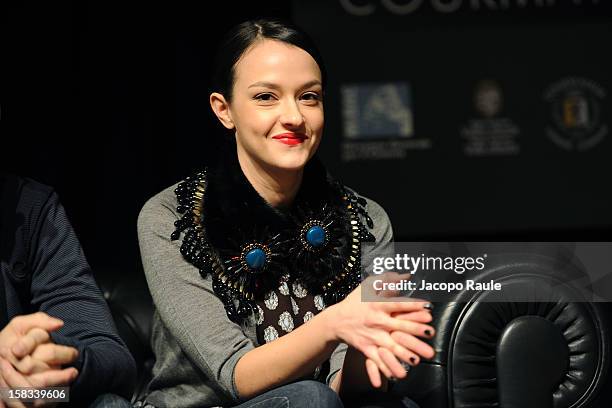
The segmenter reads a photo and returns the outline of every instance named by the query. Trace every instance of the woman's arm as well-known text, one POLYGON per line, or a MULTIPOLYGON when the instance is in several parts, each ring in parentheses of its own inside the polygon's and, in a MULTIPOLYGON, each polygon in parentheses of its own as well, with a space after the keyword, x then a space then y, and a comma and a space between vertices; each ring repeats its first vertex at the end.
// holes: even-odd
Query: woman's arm
MULTIPOLYGON (((350 348, 345 358, 343 370, 352 373, 335 389, 347 393, 364 391, 367 383, 366 376, 377 389, 386 389, 385 379, 378 373, 379 368, 388 377, 404 378, 407 373, 398 360, 409 361, 417 358, 418 354, 430 358, 433 354, 433 350, 430 346, 418 339, 426 332, 433 336, 433 328, 419 322, 419 315, 429 316, 429 310, 425 309, 426 302, 362 302, 361 297, 361 284, 342 301, 325 309, 306 324, 270 343, 248 352, 237 362, 234 377, 236 389, 242 398, 248 398, 272 388, 294 380, 310 372, 329 357, 340 341, 355 347, 354 354, 349 355, 350 348), (267 369, 264 373, 261 369, 264 365, 267 369), (397 317, 390 317, 394 313, 398 313, 397 317), (368 374, 364 375, 364 365, 368 374)), ((369 384, 366 389, 372 389, 369 384)))
MULTIPOLYGON (((334 332, 329 326, 330 311, 326 309, 317 315, 312 320, 289 333, 272 342, 268 343, 248 352, 238 361, 235 371, 235 383, 242 398, 251 398, 267 390, 292 381, 310 373, 320 364, 328 358, 338 343, 330 334, 334 332), (265 371, 260 367, 266 367, 265 371)), ((382 386, 376 389, 372 386, 365 368, 365 356, 354 348, 349 346, 344 361, 343 367, 337 374, 330 385, 340 396, 344 397, 364 392, 387 390, 387 378, 382 375, 382 386), (352 373, 343 377, 343 372, 352 373)))
POLYGON ((334 336, 332 312, 329 308, 322 311, 309 321, 291 332, 284 335, 275 340, 247 352, 237 363, 234 374, 234 381, 241 398, 251 398, 267 390, 295 380, 314 371, 317 366, 327 360, 338 344, 334 336))

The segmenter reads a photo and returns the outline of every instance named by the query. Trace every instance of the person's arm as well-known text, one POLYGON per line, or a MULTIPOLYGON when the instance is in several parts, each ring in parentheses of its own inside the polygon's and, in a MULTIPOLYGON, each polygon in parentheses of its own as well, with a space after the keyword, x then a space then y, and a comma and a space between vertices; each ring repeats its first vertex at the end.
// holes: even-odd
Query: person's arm
POLYGON ((234 369, 238 359, 255 347, 239 325, 229 320, 223 304, 213 290, 211 277, 202 278, 197 268, 184 259, 180 252, 183 236, 178 240, 173 241, 169 238, 175 229, 174 223, 179 217, 176 211, 176 199, 171 191, 167 190, 147 201, 138 218, 138 235, 143 268, 156 310, 165 328, 170 332, 182 351, 193 365, 197 367, 206 379, 216 383, 218 389, 233 401, 238 401, 239 397, 234 381, 234 369))
POLYGON ((31 293, 31 305, 34 310, 39 310, 64 321, 63 327, 51 334, 52 341, 57 344, 74 347, 78 350, 78 359, 71 365, 78 369, 79 375, 71 386, 71 401, 85 401, 90 400, 100 394, 112 392, 129 397, 136 377, 135 361, 118 335, 111 315, 105 300, 96 284, 79 242, 55 193, 51 192, 40 208, 34 207, 27 218, 28 256, 29 265, 32 270, 31 293))
POLYGON ((235 379, 237 390, 242 398, 251 398, 268 390, 293 381, 314 371, 317 366, 327 360, 338 344, 333 334, 333 316, 326 308, 305 324, 271 342, 260 346, 248 352, 238 361, 235 371, 235 379), (263 371, 262 367, 267 367, 263 371))
MULTIPOLYGON (((389 382, 385 376, 381 375, 381 386, 377 388, 373 387, 366 370, 366 357, 360 352, 354 348, 341 344, 332 356, 330 373, 328 377, 328 384, 343 397, 357 393, 375 391, 387 392, 389 382)), ((373 221, 374 225, 372 232, 375 238, 375 244, 361 246, 369 251, 363 254, 363 265, 367 265, 374 257, 383 255, 379 252, 389 249, 388 244, 393 243, 393 232, 392 225, 388 216, 382 207, 374 201, 366 198, 368 213, 373 221)))
POLYGON ((388 377, 404 378, 407 372, 399 361, 408 361, 421 355, 431 358, 433 351, 430 346, 417 339, 427 333, 433 333, 433 328, 422 323, 430 320, 430 313, 426 302, 418 301, 363 302, 361 296, 362 284, 341 301, 327 308, 301 327, 268 344, 245 354, 237 364, 236 375, 236 382, 241 393, 250 396, 256 395, 268 389, 291 381, 310 371, 327 357, 333 346, 341 342, 355 346, 353 351, 349 350, 344 360, 344 372, 349 373, 334 389, 339 390, 345 396, 352 396, 374 388, 386 390, 386 385, 380 379, 379 368, 388 377), (261 373, 261 364, 267 364, 266 373, 261 373), (371 385, 364 381, 365 377, 370 380, 371 385))

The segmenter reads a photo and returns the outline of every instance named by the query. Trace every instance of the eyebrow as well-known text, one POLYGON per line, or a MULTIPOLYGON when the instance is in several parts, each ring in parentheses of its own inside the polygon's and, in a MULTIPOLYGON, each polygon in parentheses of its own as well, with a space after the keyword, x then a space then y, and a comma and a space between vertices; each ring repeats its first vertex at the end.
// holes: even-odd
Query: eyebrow
MULTIPOLYGON (((269 88, 278 89, 281 87, 275 83, 263 81, 259 81, 250 85, 248 88, 259 87, 265 87, 269 88)), ((300 89, 304 89, 315 85, 322 85, 320 80, 313 80, 306 83, 300 87, 300 89)))

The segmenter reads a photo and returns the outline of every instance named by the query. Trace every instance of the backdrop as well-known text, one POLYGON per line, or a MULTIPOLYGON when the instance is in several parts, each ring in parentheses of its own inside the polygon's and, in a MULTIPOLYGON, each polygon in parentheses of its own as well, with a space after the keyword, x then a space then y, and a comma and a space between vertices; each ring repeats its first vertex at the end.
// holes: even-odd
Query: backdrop
POLYGON ((610 240, 612 228, 610 181, 610 114, 612 17, 609 2, 546 0, 367 0, 231 2, 189 5, 110 1, 104 2, 1 2, 0 165, 4 170, 31 177, 56 187, 94 268, 140 270, 135 220, 146 199, 204 164, 223 132, 207 105, 212 54, 222 34, 233 25, 248 18, 267 16, 293 19, 314 37, 321 49, 331 77, 325 100, 326 128, 320 154, 332 172, 350 186, 379 202, 390 214, 397 240, 478 239, 610 240))

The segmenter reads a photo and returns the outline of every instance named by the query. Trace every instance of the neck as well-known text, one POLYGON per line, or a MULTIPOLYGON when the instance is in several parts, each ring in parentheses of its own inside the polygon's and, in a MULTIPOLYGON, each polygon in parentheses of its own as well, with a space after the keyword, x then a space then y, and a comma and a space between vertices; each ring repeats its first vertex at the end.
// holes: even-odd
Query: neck
POLYGON ((270 205, 275 208, 285 208, 290 206, 293 202, 302 182, 303 173, 303 169, 292 171, 271 168, 262 163, 253 160, 238 147, 237 154, 240 167, 247 179, 260 196, 270 205))

